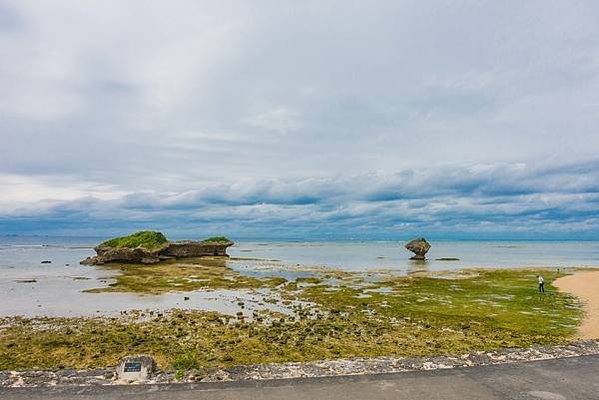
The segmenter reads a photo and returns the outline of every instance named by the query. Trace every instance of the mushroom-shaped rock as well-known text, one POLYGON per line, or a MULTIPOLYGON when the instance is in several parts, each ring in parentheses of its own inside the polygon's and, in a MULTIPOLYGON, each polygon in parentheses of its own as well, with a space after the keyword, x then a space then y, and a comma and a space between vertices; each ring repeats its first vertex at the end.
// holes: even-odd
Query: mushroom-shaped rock
POLYGON ((415 254, 411 259, 416 260, 424 260, 426 253, 430 250, 431 246, 429 242, 427 242, 425 238, 420 238, 409 241, 404 247, 415 254))

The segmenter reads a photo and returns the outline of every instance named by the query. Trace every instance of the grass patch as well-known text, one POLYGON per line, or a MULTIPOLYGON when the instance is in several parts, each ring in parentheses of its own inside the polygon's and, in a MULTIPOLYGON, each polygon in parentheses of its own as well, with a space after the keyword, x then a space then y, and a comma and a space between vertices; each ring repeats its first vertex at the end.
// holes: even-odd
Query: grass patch
POLYGON ((153 231, 141 231, 131 235, 112 239, 104 242, 100 246, 116 248, 131 248, 142 247, 151 250, 159 248, 166 244, 168 241, 166 237, 162 233, 153 231))
POLYGON ((176 357, 172 363, 172 367, 178 371, 182 371, 196 369, 201 367, 200 362, 198 355, 198 351, 187 350, 182 353, 176 357))

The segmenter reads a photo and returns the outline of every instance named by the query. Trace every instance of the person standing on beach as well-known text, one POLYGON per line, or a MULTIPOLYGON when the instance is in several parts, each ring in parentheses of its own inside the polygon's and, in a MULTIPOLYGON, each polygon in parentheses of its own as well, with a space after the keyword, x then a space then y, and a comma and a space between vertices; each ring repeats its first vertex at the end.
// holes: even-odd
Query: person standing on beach
POLYGON ((544 279, 541 275, 537 275, 538 282, 539 286, 539 291, 540 293, 544 293, 544 279))

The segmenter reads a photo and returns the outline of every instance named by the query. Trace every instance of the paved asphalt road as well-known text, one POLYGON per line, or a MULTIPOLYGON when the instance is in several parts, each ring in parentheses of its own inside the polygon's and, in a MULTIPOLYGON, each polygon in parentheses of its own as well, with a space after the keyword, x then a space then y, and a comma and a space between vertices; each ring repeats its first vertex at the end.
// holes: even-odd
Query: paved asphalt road
POLYGON ((42 399, 89 400, 108 399, 186 400, 197 399, 215 400, 270 399, 300 400, 311 399, 326 400, 381 399, 442 400, 537 399, 552 400, 569 399, 599 399, 599 355, 562 359, 469 368, 362 376, 241 382, 162 385, 132 386, 117 386, 86 388, 48 389, 0 389, 0 400, 42 399))

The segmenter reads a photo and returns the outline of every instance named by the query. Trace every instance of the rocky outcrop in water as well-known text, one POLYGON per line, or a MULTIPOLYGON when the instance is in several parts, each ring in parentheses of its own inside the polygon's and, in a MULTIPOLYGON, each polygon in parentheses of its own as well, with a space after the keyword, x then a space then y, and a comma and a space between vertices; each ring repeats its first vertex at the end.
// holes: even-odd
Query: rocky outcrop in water
POLYGON ((419 238, 411 241, 406 244, 405 248, 415 254, 411 259, 414 260, 424 260, 426 253, 430 250, 431 246, 429 242, 427 242, 425 238, 419 238))
POLYGON ((213 256, 228 257, 226 249, 235 243, 228 240, 218 241, 189 241, 180 241, 168 242, 160 247, 154 249, 150 249, 140 246, 134 248, 126 247, 112 247, 100 245, 95 248, 97 255, 93 257, 89 257, 81 261, 81 264, 90 265, 100 265, 108 263, 129 263, 152 264, 171 259, 181 258, 213 256))
POLYGON ((131 248, 114 248, 100 245, 94 248, 97 254, 97 256, 89 257, 81 261, 81 264, 88 265, 100 265, 112 262, 132 263, 151 264, 157 263, 161 261, 160 255, 161 249, 157 249, 149 250, 143 247, 131 248))
POLYGON ((169 246, 164 250, 163 254, 169 256, 177 258, 211 256, 222 256, 227 257, 226 250, 229 246, 233 245, 233 242, 229 241, 223 242, 200 242, 187 240, 185 241, 181 241, 169 242, 169 246))

